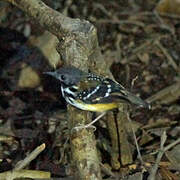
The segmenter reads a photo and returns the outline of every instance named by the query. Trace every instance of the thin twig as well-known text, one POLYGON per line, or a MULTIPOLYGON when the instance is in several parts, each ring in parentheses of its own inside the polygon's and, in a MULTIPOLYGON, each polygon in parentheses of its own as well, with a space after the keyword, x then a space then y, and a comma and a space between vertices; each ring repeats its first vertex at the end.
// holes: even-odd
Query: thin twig
POLYGON ((171 18, 180 20, 180 16, 178 14, 166 13, 159 13, 160 15, 161 16, 169 18, 171 18))
POLYGON ((116 178, 117 178, 115 174, 108 168, 102 163, 100 163, 101 168, 104 173, 111 176, 111 177, 116 178))
POLYGON ((25 167, 33 160, 45 149, 45 145, 43 142, 43 144, 39 146, 28 155, 24 160, 20 161, 16 164, 14 169, 12 170, 17 170, 15 171, 23 169, 25 167))
POLYGON ((145 24, 139 21, 131 20, 125 20, 111 19, 100 19, 95 22, 97 23, 103 23, 118 24, 130 24, 138 26, 144 28, 145 26, 145 24))
POLYGON ((147 40, 142 44, 136 48, 132 51, 131 55, 128 56, 122 59, 121 62, 122 64, 126 64, 132 62, 130 61, 134 60, 138 53, 146 51, 148 51, 146 50, 155 46, 153 46, 156 42, 157 41, 163 38, 167 37, 167 35, 161 35, 163 36, 157 35, 159 36, 155 36, 147 40))
POLYGON ((135 82, 138 78, 138 76, 137 76, 134 78, 133 79, 131 83, 131 91, 133 89, 135 82))
POLYGON ((169 63, 174 69, 174 70, 179 71, 179 69, 177 65, 166 49, 167 48, 163 47, 163 46, 159 41, 155 41, 157 42, 155 43, 163 53, 166 57, 169 63))
POLYGON ((140 159, 142 166, 144 163, 144 162, 141 155, 139 147, 135 133, 134 129, 132 125, 132 122, 129 116, 129 114, 127 111, 127 119, 129 120, 132 131, 135 143, 138 155, 139 161, 140 159))
POLYGON ((2 173, 0 173, 0 180, 8 180, 21 179, 25 178, 34 179, 49 179, 51 176, 50 172, 41 171, 37 170, 20 170, 16 171, 12 170, 14 171, 8 170, 10 171, 6 171, 2 173))
POLYGON ((179 143, 180 143, 180 138, 178 139, 164 148, 164 152, 168 151, 170 149, 179 143))
POLYGON ((180 90, 179 92, 180 87, 180 83, 179 81, 175 83, 174 84, 167 87, 156 93, 150 97, 145 100, 151 103, 157 101, 161 104, 168 104, 178 99, 180 95, 180 90))
POLYGON ((161 137, 161 141, 159 153, 158 153, 155 164, 151 169, 150 176, 149 174, 148 180, 155 180, 155 178, 158 168, 160 162, 165 152, 167 151, 179 143, 180 143, 180 138, 175 141, 174 142, 170 144, 165 147, 164 146, 165 143, 167 139, 166 131, 164 131, 161 137))
POLYGON ((174 29, 170 27, 167 23, 164 23, 164 20, 160 17, 159 13, 155 10, 153 12, 155 16, 158 20, 160 23, 157 24, 162 28, 168 30, 173 36, 175 33, 174 29))
POLYGON ((154 165, 151 169, 150 176, 149 174, 148 180, 155 180, 156 175, 158 168, 160 162, 164 153, 164 145, 167 139, 166 131, 164 131, 161 137, 160 150, 157 156, 156 161, 154 165))

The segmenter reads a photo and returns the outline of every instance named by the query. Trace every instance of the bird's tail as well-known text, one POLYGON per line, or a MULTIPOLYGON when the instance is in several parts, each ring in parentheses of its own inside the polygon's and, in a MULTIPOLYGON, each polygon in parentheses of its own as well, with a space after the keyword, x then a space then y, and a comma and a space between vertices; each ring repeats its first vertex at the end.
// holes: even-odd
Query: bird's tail
POLYGON ((113 94, 111 94, 113 98, 114 96, 114 100, 121 102, 128 102, 130 104, 135 105, 139 107, 150 109, 151 109, 151 105, 147 102, 143 100, 139 97, 128 91, 124 88, 121 88, 120 92, 118 88, 118 93, 117 91, 112 93, 113 94))
POLYGON ((123 97, 131 104, 136 105, 143 108, 151 109, 151 105, 147 102, 143 100, 139 97, 128 91, 126 91, 126 95, 123 97))

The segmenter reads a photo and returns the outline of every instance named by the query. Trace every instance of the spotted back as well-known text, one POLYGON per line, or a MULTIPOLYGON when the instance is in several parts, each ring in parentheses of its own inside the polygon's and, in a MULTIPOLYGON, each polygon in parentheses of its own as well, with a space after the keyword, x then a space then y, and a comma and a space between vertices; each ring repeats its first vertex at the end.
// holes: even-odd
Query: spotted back
POLYGON ((110 97, 112 97, 111 94, 117 92, 119 93, 121 88, 123 91, 124 87, 108 78, 103 78, 99 76, 97 76, 93 74, 88 74, 88 77, 83 82, 83 84, 86 83, 86 88, 80 88, 79 92, 77 94, 77 98, 81 100, 85 103, 91 104, 102 103, 106 102, 107 103, 111 103, 113 99, 110 97))

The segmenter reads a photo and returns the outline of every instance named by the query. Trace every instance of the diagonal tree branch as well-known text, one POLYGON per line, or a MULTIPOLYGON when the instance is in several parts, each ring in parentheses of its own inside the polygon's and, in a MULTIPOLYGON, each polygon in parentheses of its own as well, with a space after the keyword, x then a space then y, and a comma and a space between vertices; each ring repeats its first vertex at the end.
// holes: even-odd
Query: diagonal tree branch
MULTIPOLYGON (((13 4, 18 7, 22 10, 42 26, 42 27, 58 37, 59 43, 57 49, 61 56, 65 64, 70 64, 75 66, 85 71, 89 70, 88 68, 100 74, 109 75, 109 68, 106 67, 106 63, 102 60, 102 56, 98 44, 97 35, 95 27, 92 24, 85 20, 73 19, 66 17, 60 13, 50 8, 41 1, 39 0, 3 0, 13 4)), ((95 138, 92 131, 85 129, 71 134, 71 147, 73 163, 75 164, 77 169, 78 179, 95 179, 101 179, 100 167, 96 147, 95 138)), ((68 120, 69 127, 70 129, 80 123, 82 124, 86 124, 91 121, 91 117, 89 113, 82 111, 76 109, 69 105, 68 110, 69 117, 68 120)))

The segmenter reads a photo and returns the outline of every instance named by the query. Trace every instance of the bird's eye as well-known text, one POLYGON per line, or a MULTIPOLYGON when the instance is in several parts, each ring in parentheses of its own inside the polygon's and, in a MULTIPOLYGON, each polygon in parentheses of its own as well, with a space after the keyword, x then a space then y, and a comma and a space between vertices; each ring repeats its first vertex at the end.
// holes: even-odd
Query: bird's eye
POLYGON ((61 79, 63 82, 66 78, 65 75, 61 75, 61 79))

